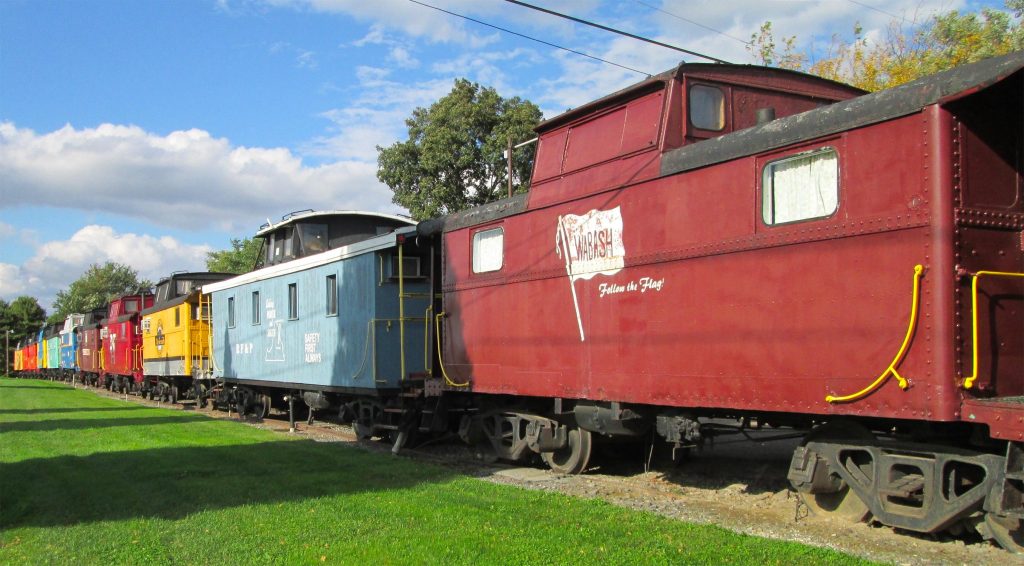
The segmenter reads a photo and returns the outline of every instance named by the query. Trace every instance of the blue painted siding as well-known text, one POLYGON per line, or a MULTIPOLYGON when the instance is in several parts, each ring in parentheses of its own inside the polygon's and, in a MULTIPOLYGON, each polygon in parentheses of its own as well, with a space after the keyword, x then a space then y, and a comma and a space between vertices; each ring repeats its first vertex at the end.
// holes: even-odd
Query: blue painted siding
POLYGON ((60 369, 69 369, 74 371, 78 371, 77 356, 78 342, 77 333, 71 332, 60 335, 60 369))
MULTIPOLYGON (((212 293, 215 375, 229 378, 282 382, 320 386, 374 389, 398 387, 401 377, 401 350, 397 281, 386 274, 381 278, 381 260, 392 252, 369 252, 298 272, 268 278, 212 293), (338 295, 338 315, 327 316, 327 275, 336 275, 338 295), (296 286, 297 318, 289 318, 289 284, 296 286), (252 296, 258 290, 260 302, 259 324, 252 323, 252 296), (228 327, 228 299, 234 297, 234 327, 228 327)), ((422 297, 406 299, 406 317, 416 319, 406 322, 405 337, 406 373, 425 372, 423 315, 428 304, 429 283, 424 279, 406 283, 406 293, 420 293, 422 297)))
POLYGON ((56 369, 60 367, 60 336, 55 336, 50 338, 45 339, 45 346, 47 351, 47 355, 45 368, 50 369, 56 369))

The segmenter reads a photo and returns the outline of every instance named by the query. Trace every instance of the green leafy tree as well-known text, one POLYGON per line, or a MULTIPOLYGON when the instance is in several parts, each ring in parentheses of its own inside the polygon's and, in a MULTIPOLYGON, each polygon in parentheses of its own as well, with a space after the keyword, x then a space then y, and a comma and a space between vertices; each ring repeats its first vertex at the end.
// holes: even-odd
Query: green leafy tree
POLYGON ((28 296, 20 296, 10 303, 0 300, 0 327, 2 331, 15 330, 9 340, 14 343, 30 336, 37 332, 46 320, 46 313, 35 298, 28 296))
POLYGON ((263 241, 261 238, 230 238, 231 248, 226 250, 207 252, 206 266, 209 271, 214 272, 241 274, 252 271, 256 265, 263 241))
POLYGON ((977 12, 963 13, 952 11, 932 17, 922 25, 907 27, 898 19, 891 22, 885 38, 869 43, 860 24, 855 25, 851 42, 835 36, 825 56, 808 64, 808 57, 796 52, 796 36, 784 39, 779 49, 771 32, 771 22, 766 22, 752 38, 748 50, 758 63, 801 70, 827 78, 844 82, 871 91, 888 88, 961 65, 1024 49, 1024 29, 1021 25, 1021 18, 1024 13, 1024 0, 1006 0, 1007 12, 986 7, 977 12))
POLYGON ((94 264, 78 279, 70 284, 69 289, 58 291, 54 306, 54 312, 47 321, 53 323, 64 319, 71 313, 85 313, 102 306, 118 296, 146 291, 153 287, 153 282, 144 279, 140 280, 137 271, 125 265, 114 262, 107 262, 102 265, 94 264))
MULTIPOLYGON (((507 194, 508 176, 505 154, 510 138, 515 144, 533 137, 532 129, 542 119, 541 111, 534 103, 516 97, 503 99, 495 90, 464 79, 458 79, 449 93, 427 108, 417 108, 407 120, 408 139, 385 148, 378 146, 378 178, 394 191, 393 202, 407 208, 415 219, 422 220, 495 200, 507 194)), ((527 190, 536 146, 530 145, 513 152, 513 186, 515 193, 527 190)))

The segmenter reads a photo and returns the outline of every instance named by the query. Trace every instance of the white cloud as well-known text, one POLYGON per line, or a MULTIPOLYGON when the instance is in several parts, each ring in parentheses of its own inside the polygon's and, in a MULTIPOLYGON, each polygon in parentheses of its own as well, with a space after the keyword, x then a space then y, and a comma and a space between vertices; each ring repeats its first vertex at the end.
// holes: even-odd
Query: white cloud
POLYGON ((419 61, 411 55, 410 51, 404 47, 396 46, 390 50, 388 59, 400 67, 408 69, 419 67, 419 61))
POLYGON ((65 208, 113 213, 144 219, 161 225, 188 228, 202 226, 246 235, 264 218, 297 209, 353 209, 395 212, 389 189, 376 180, 376 164, 351 157, 317 166, 308 166, 288 149, 232 146, 228 140, 197 129, 178 131, 162 136, 131 126, 104 124, 95 128, 77 129, 69 125, 44 135, 5 121, 0 124, 0 173, 3 207, 48 203, 65 208))
MULTIPOLYGON (((492 43, 498 39, 495 35, 485 35, 469 30, 462 20, 433 9, 411 3, 406 0, 378 0, 371 2, 363 0, 268 0, 269 5, 311 9, 320 12, 347 15, 361 21, 372 23, 371 32, 356 44, 381 43, 384 29, 396 29, 412 37, 425 39, 434 42, 462 44, 477 48, 492 43)), ((475 3, 467 0, 459 0, 447 3, 445 7, 451 11, 465 14, 471 11, 475 3)))
MULTIPOLYGON (((427 107, 452 89, 454 77, 422 81, 412 84, 389 80, 390 70, 375 67, 361 66, 356 70, 359 92, 349 106, 324 111, 320 115, 331 122, 326 135, 315 138, 301 148, 305 154, 331 158, 345 157, 362 162, 376 178, 376 146, 387 146, 406 137, 406 127, 404 121, 415 107, 427 107)), ((382 186, 390 200, 390 189, 382 186)))
POLYGON ((67 240, 46 242, 36 248, 32 257, 19 266, 0 262, 0 298, 10 300, 21 294, 31 294, 39 299, 41 305, 48 309, 57 293, 83 274, 90 265, 113 261, 127 265, 138 271, 139 277, 155 281, 177 270, 204 270, 206 254, 213 249, 206 245, 188 245, 167 236, 159 237, 129 233, 119 233, 110 226, 89 225, 80 229, 67 240))
POLYGON ((280 41, 271 44, 268 50, 272 54, 286 54, 294 57, 294 63, 297 68, 311 70, 315 70, 319 67, 315 52, 295 46, 287 42, 280 41))

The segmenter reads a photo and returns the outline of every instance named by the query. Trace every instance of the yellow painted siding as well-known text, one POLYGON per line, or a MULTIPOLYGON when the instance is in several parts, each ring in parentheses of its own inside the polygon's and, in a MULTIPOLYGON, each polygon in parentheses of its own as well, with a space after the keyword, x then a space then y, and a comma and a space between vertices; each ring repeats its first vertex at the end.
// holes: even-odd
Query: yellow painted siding
POLYGON ((209 322, 195 319, 197 304, 191 301, 148 314, 142 317, 143 337, 143 361, 173 360, 179 359, 184 361, 185 373, 190 374, 193 367, 205 368, 208 364, 209 352, 209 322))

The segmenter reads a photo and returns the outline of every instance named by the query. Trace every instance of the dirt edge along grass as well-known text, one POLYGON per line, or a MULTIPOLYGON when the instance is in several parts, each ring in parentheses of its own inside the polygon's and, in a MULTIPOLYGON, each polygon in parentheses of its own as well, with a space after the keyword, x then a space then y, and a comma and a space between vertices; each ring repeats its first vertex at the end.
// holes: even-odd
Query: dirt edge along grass
POLYGON ((830 550, 736 534, 714 526, 692 525, 599 502, 525 490, 472 479, 441 467, 327 443, 321 443, 174 410, 144 407, 51 383, 0 378, 0 563, 237 563, 276 564, 372 561, 385 564, 428 563, 626 563, 861 563, 857 559, 830 550))

